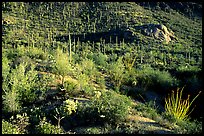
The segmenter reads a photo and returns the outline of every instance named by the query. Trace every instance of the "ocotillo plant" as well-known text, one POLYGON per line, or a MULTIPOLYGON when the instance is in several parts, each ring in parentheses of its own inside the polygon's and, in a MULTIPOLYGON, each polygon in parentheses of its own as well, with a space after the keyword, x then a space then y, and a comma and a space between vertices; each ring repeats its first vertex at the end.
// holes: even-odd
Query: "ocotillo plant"
POLYGON ((172 91, 171 95, 170 95, 166 98, 165 99, 165 108, 166 112, 167 112, 174 116, 176 119, 181 120, 186 120, 191 112, 195 109, 194 108, 189 112, 191 106, 194 101, 199 95, 201 92, 201 90, 195 98, 194 96, 194 98, 190 103, 189 97, 190 99, 190 95, 189 94, 187 99, 182 99, 182 93, 184 88, 184 86, 181 90, 178 88, 176 92, 174 91, 172 91), (180 91, 179 93, 179 89, 180 91))

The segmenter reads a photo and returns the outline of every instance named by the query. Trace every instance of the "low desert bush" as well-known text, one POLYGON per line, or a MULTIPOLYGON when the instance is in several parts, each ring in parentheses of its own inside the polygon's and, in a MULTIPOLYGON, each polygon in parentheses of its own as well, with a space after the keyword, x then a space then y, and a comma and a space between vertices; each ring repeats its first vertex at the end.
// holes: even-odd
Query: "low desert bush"
POLYGON ((90 100, 92 101, 83 104, 79 104, 78 110, 77 112, 78 116, 86 122, 91 123, 102 123, 106 122, 109 123, 116 124, 120 122, 125 120, 125 119, 128 114, 129 110, 131 106, 131 102, 129 98, 126 96, 117 94, 116 92, 112 91, 108 91, 106 92, 99 92, 90 100))
POLYGON ((63 134, 63 130, 57 126, 53 125, 45 119, 47 118, 45 117, 40 121, 39 125, 36 126, 37 132, 40 134, 63 134))
POLYGON ((166 94, 166 90, 167 91, 172 88, 176 86, 178 86, 179 83, 177 79, 173 77, 172 77, 170 73, 166 71, 161 71, 152 69, 151 67, 148 67, 143 69, 139 71, 138 70, 137 76, 138 86, 139 84, 142 88, 149 89, 159 92, 159 93, 166 94), (160 91, 161 90, 163 91, 160 91))
POLYGON ((92 56, 92 58, 96 65, 101 66, 99 67, 106 68, 107 66, 107 59, 108 59, 107 55, 102 54, 104 53, 98 52, 100 53, 94 53, 92 56))
POLYGON ((19 130, 18 130, 17 126, 14 125, 4 120, 2 120, 2 134, 20 134, 19 130))
POLYGON ((180 126, 175 129, 174 130, 175 133, 178 134, 201 134, 202 132, 202 122, 200 122, 196 120, 190 121, 191 120, 187 120, 185 121, 181 121, 177 122, 177 125, 180 126))
POLYGON ((108 70, 110 72, 108 72, 110 75, 111 80, 113 83, 116 90, 120 90, 119 89, 121 85, 124 81, 125 71, 125 67, 122 60, 122 57, 120 57, 117 61, 110 64, 108 70))
POLYGON ((42 50, 44 49, 37 47, 29 47, 27 50, 26 54, 31 58, 34 59, 34 58, 37 59, 45 60, 48 59, 48 53, 42 50))

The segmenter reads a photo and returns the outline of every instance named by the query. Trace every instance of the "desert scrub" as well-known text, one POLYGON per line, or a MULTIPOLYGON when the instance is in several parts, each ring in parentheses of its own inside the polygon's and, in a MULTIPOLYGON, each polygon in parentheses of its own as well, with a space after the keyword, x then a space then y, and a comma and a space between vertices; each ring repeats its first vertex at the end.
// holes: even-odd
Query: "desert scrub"
POLYGON ((54 57, 55 59, 55 64, 54 73, 55 73, 61 76, 62 77, 61 82, 61 83, 64 87, 64 79, 66 75, 67 77, 67 75, 72 73, 72 69, 71 64, 69 61, 69 58, 67 54, 62 51, 62 49, 58 48, 56 49, 56 53, 54 57))
POLYGON ((20 134, 19 130, 18 130, 17 126, 14 125, 4 120, 2 120, 2 134, 20 134))
POLYGON ((13 115, 10 119, 12 122, 12 124, 16 125, 18 127, 18 131, 22 134, 28 134, 29 133, 28 130, 27 131, 29 124, 30 126, 29 119, 29 115, 28 117, 27 113, 22 113, 24 114, 18 114, 14 117, 13 115))
POLYGON ((2 95, 3 103, 3 110, 7 112, 11 112, 13 113, 17 112, 21 110, 21 104, 19 100, 19 95, 15 90, 11 90, 13 91, 5 92, 6 93, 2 95))
POLYGON ((200 122, 196 120, 191 121, 189 120, 184 120, 186 121, 180 120, 182 121, 178 121, 177 123, 179 127, 178 127, 175 129, 174 130, 175 133, 178 134, 201 134, 202 132, 202 122, 200 122))
POLYGON ((87 122, 92 123, 102 123, 106 122, 109 123, 116 124, 120 122, 125 120, 129 112, 129 110, 131 107, 131 102, 129 98, 127 96, 118 94, 116 92, 112 91, 105 91, 107 92, 102 92, 96 93, 96 95, 90 100, 92 101, 83 104, 79 104, 78 110, 77 114, 87 122))
POLYGON ((62 107, 63 109, 63 114, 64 112, 66 117, 67 116, 71 115, 71 114, 76 112, 78 103, 78 101, 74 102, 76 101, 72 100, 66 99, 68 100, 65 100, 62 107))
POLYGON ((182 94, 184 87, 182 89, 178 88, 177 91, 172 91, 171 95, 168 95, 167 99, 166 97, 165 100, 165 108, 166 112, 173 116, 176 120, 184 120, 184 121, 188 118, 189 114, 194 110, 189 111, 191 106, 194 101, 199 95, 202 92, 200 91, 198 95, 195 96, 193 100, 190 101, 190 96, 189 94, 187 99, 183 99, 182 96, 182 94))
POLYGON ((91 80, 96 80, 96 76, 98 71, 97 70, 95 66, 95 65, 94 61, 93 61, 89 59, 83 59, 80 65, 81 65, 82 69, 82 71, 81 72, 87 75, 87 77, 88 75, 91 80))
MULTIPOLYGON (((47 84, 44 80, 48 78, 40 78, 38 75, 37 71, 34 70, 35 65, 29 65, 26 63, 20 63, 19 66, 16 67, 16 69, 11 69, 11 71, 7 77, 8 82, 4 82, 7 84, 5 84, 3 97, 4 109, 5 109, 9 112, 18 111, 20 108, 22 104, 26 104, 34 102, 40 95, 43 96, 43 94, 48 88, 48 82, 47 84)), ((48 81, 50 80, 45 80, 48 81)))
POLYGON ((110 64, 109 67, 108 72, 109 70, 110 78, 113 80, 111 80, 113 83, 116 90, 117 90, 118 92, 120 87, 123 82, 124 77, 125 67, 122 60, 124 58, 120 57, 119 57, 117 61, 110 64))
POLYGON ((152 119, 156 119, 159 115, 158 111, 157 107, 158 108, 155 103, 154 101, 148 101, 150 102, 141 103, 136 105, 135 107, 136 111, 139 111, 137 112, 143 115, 141 116, 147 117, 152 119))
POLYGON ((107 55, 102 54, 104 53, 98 52, 100 53, 93 53, 92 58, 95 63, 96 64, 100 67, 102 68, 106 68, 107 66, 107 59, 108 59, 107 55))
POLYGON ((137 76, 136 78, 138 82, 138 86, 139 85, 144 88, 147 89, 151 88, 152 89, 160 93, 165 94, 169 89, 170 88, 177 86, 178 86, 179 83, 177 79, 173 77, 172 77, 170 73, 166 71, 154 70, 154 69, 150 67, 146 67, 146 68, 137 71, 137 76), (159 91, 159 90, 163 90, 164 91, 159 91))
POLYGON ((45 117, 40 121, 39 125, 36 126, 36 127, 38 134, 63 134, 63 130, 57 126, 50 124, 52 123, 47 122, 46 117, 45 117))
POLYGON ((48 53, 42 50, 44 49, 37 47, 28 47, 26 54, 28 56, 33 59, 39 59, 44 60, 48 59, 48 53))

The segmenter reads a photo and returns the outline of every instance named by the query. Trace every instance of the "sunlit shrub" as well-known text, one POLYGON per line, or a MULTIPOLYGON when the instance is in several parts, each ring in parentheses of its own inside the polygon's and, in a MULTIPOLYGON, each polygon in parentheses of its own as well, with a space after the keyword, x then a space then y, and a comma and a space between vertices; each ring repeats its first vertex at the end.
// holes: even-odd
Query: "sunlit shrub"
POLYGON ((21 109, 21 104, 19 100, 19 98, 20 100, 19 95, 16 91, 12 90, 13 91, 7 92, 6 91, 4 95, 2 95, 3 101, 3 110, 5 110, 5 111, 14 113, 20 111, 21 109))
POLYGON ((46 118, 45 117, 40 121, 39 125, 35 126, 38 128, 36 128, 38 133, 41 134, 63 134, 63 130, 60 128, 51 124, 52 123, 47 122, 46 118))
POLYGON ((28 129, 27 131, 28 126, 30 123, 29 122, 29 118, 27 114, 28 113, 24 113, 21 115, 22 114, 17 114, 15 117, 13 116, 9 119, 13 122, 11 123, 17 126, 20 133, 23 134, 28 134, 28 129))
POLYGON ((122 57, 120 57, 117 61, 112 63, 109 65, 109 70, 108 68, 111 80, 113 83, 116 90, 119 90, 120 87, 123 82, 124 77, 125 73, 124 74, 125 70, 125 67, 122 61, 122 57))
POLYGON ((117 93, 113 91, 109 91, 107 92, 103 92, 99 93, 102 95, 97 95, 89 102, 82 104, 80 104, 78 110, 77 114, 86 122, 95 123, 99 123, 106 122, 116 124, 122 121, 124 121, 128 114, 129 110, 131 106, 131 102, 129 98, 126 96, 117 94, 117 93))
POLYGON ((76 102, 72 100, 66 99, 68 100, 64 101, 64 103, 62 107, 63 108, 63 112, 64 112, 66 116, 68 116, 75 112, 76 112, 78 103, 76 100, 76 102))
POLYGON ((177 123, 179 127, 178 127, 175 129, 174 130, 175 133, 178 134, 202 134, 202 122, 198 122, 197 120, 189 121, 190 120, 182 121, 183 120, 177 122, 177 123))
POLYGON ((83 59, 81 63, 81 65, 83 68, 81 72, 85 74, 91 78, 89 79, 94 79, 95 80, 97 72, 97 70, 95 66, 95 63, 91 60, 87 59, 83 59))
POLYGON ((19 130, 18 130, 17 126, 14 125, 4 120, 2 120, 2 134, 20 134, 19 130))
POLYGON ((54 57, 55 59, 55 63, 54 72, 59 75, 62 76, 61 84, 64 85, 64 79, 66 75, 67 77, 67 75, 72 73, 72 68, 70 63, 69 62, 69 58, 67 54, 65 53, 63 53, 63 51, 61 49, 57 48, 56 53, 54 57))
POLYGON ((28 51, 26 52, 29 57, 33 59, 35 58, 36 59, 46 60, 48 57, 48 53, 42 50, 42 48, 36 47, 30 47, 26 50, 28 51))

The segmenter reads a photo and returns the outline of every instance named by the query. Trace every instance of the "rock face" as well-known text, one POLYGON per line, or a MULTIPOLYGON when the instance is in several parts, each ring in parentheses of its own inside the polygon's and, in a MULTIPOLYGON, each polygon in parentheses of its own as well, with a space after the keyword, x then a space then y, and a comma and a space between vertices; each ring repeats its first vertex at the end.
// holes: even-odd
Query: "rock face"
POLYGON ((148 25, 144 25, 135 27, 137 30, 141 30, 141 31, 144 35, 154 37, 154 38, 159 40, 162 41, 166 42, 167 44, 171 41, 177 38, 175 37, 173 32, 171 31, 169 32, 166 26, 158 24, 146 24, 148 25))

